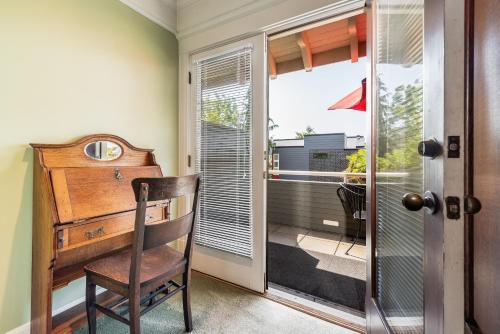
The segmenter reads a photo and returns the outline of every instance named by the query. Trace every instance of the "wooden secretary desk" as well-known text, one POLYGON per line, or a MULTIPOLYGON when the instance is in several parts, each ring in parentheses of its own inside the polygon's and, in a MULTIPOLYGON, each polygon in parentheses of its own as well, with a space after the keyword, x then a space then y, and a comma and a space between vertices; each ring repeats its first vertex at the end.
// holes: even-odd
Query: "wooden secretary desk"
MULTIPOLYGON (((86 324, 84 302, 52 318, 52 292, 85 275, 83 269, 84 265, 94 260, 124 249, 131 245, 134 224, 136 203, 131 185, 133 179, 139 177, 161 177, 162 173, 151 150, 136 148, 120 137, 109 135, 90 135, 70 144, 31 144, 34 150, 34 161, 33 224, 31 330, 31 334, 62 333, 70 333, 86 324)), ((151 222, 169 218, 169 202, 157 202, 148 207, 147 221, 151 222)), ((100 302, 112 301, 114 297, 109 293, 105 292, 99 295, 100 302)))

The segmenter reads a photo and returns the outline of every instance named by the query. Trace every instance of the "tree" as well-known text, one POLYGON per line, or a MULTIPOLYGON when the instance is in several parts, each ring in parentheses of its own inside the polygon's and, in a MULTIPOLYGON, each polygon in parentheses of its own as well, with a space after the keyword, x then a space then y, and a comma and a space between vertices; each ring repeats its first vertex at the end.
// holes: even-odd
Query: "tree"
POLYGON ((207 122, 230 127, 236 127, 238 123, 238 115, 236 102, 232 99, 222 99, 218 97, 211 99, 209 99, 203 102, 203 120, 207 122))
POLYGON ((247 98, 243 101, 239 101, 233 97, 221 97, 217 95, 214 97, 203 99, 202 116, 202 121, 233 128, 237 128, 248 131, 250 130, 251 118, 251 107, 250 90, 247 90, 247 98))
POLYGON ((348 166, 346 170, 346 172, 355 173, 365 173, 366 171, 366 149, 361 149, 346 157, 348 161, 348 166))
POLYGON ((278 128, 279 126, 273 119, 269 117, 268 120, 268 126, 269 132, 270 132, 278 128))
POLYGON ((270 153, 274 151, 275 147, 274 138, 272 134, 271 136, 271 132, 279 127, 279 126, 272 118, 268 118, 268 152, 270 153))
POLYGON ((380 78, 377 78, 378 86, 378 99, 377 120, 377 124, 378 128, 377 133, 378 137, 377 143, 377 147, 378 155, 384 155, 387 153, 388 141, 390 137, 387 130, 390 126, 389 113, 390 115, 390 107, 388 101, 391 98, 384 83, 380 78))
MULTIPOLYGON (((398 86, 392 94, 387 91, 383 82, 379 79, 379 93, 377 107, 377 161, 377 171, 382 172, 420 170, 422 169, 422 159, 418 154, 417 150, 418 144, 422 139, 423 119, 423 114, 422 85, 421 81, 416 81, 414 84, 398 86)), ((360 150, 347 157, 349 164, 345 172, 366 172, 366 150, 360 150)))
POLYGON ((296 132, 296 139, 304 139, 304 136, 309 135, 315 134, 315 130, 310 126, 307 126, 305 130, 306 131, 296 132))
MULTIPOLYGON (((352 173, 366 173, 366 149, 361 149, 346 157, 348 161, 348 166, 345 172, 352 173)), ((364 183, 365 179, 364 177, 352 176, 347 178, 349 183, 364 183)))
POLYGON ((422 168, 422 159, 418 154, 417 150, 418 144, 422 139, 423 119, 423 106, 422 83, 418 80, 414 84, 398 86, 392 95, 387 94, 388 99, 387 106, 382 106, 386 111, 385 127, 379 127, 379 132, 384 129, 385 134, 379 134, 379 141, 383 135, 386 139, 386 151, 384 152, 379 149, 377 155, 377 171, 386 171, 419 170, 422 168))

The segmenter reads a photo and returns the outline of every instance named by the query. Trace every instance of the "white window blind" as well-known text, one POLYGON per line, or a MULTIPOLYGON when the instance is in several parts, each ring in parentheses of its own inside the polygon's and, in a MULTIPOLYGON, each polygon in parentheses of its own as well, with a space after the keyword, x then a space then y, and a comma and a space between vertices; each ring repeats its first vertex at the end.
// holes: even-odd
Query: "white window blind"
POLYGON ((196 169, 201 174, 202 184, 200 191, 200 204, 198 222, 195 237, 196 244, 252 258, 252 230, 252 47, 245 47, 233 51, 194 62, 193 66, 196 97, 196 169))

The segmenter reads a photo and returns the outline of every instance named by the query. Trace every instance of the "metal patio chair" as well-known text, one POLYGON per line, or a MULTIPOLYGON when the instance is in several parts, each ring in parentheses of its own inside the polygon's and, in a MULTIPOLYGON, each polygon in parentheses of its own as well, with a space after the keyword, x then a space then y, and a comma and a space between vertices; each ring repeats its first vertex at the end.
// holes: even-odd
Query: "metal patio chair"
POLYGON ((354 222, 357 223, 357 231, 352 243, 345 253, 347 255, 357 242, 360 236, 362 225, 366 220, 366 187, 363 185, 357 185, 353 184, 341 183, 339 188, 337 190, 337 194, 341 202, 346 215, 353 218, 354 222))

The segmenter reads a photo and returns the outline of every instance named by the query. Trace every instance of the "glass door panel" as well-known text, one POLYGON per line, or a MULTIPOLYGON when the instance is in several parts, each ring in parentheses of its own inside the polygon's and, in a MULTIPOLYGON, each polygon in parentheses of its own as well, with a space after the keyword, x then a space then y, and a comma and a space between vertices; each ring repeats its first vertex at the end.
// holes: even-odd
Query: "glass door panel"
POLYGON ((266 104, 265 97, 265 34, 259 35, 191 55, 191 68, 192 82, 191 86, 192 150, 194 158, 194 169, 201 177, 199 218, 197 222, 193 258, 193 269, 259 292, 264 292, 265 256, 265 180, 263 176, 265 169, 265 153, 266 148, 265 127, 266 104))
POLYGON ((405 0, 401 1, 379 0, 376 4, 376 35, 374 47, 375 69, 375 93, 373 105, 376 111, 376 191, 375 297, 377 304, 393 333, 423 333, 424 288, 423 283, 424 227, 423 211, 409 211, 400 204, 405 193, 422 194, 424 189, 424 178, 423 159, 417 152, 418 143, 423 140, 423 24, 424 0, 405 0))

